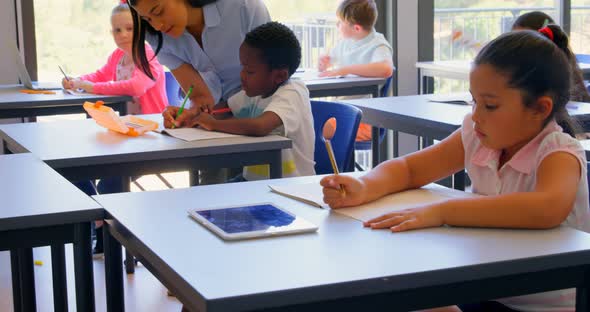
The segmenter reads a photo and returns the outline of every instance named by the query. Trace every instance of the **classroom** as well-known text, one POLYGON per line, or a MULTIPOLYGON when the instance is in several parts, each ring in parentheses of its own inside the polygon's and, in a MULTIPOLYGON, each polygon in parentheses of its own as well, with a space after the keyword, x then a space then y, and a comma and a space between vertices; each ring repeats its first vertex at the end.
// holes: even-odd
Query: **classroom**
POLYGON ((0 312, 67 311, 149 312, 302 311, 545 312, 590 311, 590 0, 63 0, 6 0, 0 2, 0 242, 0 312))

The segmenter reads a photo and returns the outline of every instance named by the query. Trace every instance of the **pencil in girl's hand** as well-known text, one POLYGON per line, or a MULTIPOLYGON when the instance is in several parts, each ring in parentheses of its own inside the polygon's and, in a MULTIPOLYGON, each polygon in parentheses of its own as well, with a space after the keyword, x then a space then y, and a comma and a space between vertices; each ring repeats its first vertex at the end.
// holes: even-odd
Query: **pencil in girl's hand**
POLYGON ((69 82, 70 80, 65 73, 61 67, 61 66, 58 65, 58 67, 61 72, 64 76, 64 78, 67 79, 65 80, 69 82))

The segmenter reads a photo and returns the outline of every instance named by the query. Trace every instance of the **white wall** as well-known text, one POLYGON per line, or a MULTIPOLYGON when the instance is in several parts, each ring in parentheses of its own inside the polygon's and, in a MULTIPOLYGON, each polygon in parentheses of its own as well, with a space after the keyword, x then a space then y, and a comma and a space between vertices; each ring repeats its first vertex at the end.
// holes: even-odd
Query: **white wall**
POLYGON ((416 95, 418 91, 417 81, 418 82, 417 70, 415 64, 418 59, 418 0, 397 0, 397 9, 398 15, 396 28, 398 41, 398 95, 416 95))
POLYGON ((9 40, 16 40, 16 27, 15 8, 14 1, 10 0, 2 0, 0 3, 0 30, 0 44, 0 61, 0 84, 12 84, 18 82, 16 67, 10 57, 6 57, 7 55, 11 55, 12 53, 8 51, 8 47, 5 43, 9 40))

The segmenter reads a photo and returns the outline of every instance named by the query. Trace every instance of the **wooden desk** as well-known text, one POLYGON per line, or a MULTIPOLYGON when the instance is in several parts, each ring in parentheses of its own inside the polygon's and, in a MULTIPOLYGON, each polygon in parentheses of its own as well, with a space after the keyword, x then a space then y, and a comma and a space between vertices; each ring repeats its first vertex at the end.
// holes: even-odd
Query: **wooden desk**
POLYGON ((78 311, 94 311, 95 307, 91 239, 91 222, 103 218, 103 209, 94 201, 41 161, 31 154, 0 155, 0 198, 2 202, 0 213, 0 250, 10 250, 14 306, 14 311, 36 311, 33 259, 32 247, 51 246, 54 301, 55 312, 68 310, 64 244, 73 242, 76 297, 76 306, 78 311))
POLYGON ((291 307, 298 310, 351 311, 381 310, 384 306, 393 311, 404 311, 518 295, 562 288, 578 287, 578 308, 587 307, 589 280, 586 275, 590 267, 590 235, 564 227, 542 231, 458 228, 442 227, 393 234, 386 230, 368 230, 360 222, 339 214, 307 205, 270 192, 266 184, 317 182, 321 177, 311 177, 193 187, 189 189, 105 195, 94 197, 106 209, 105 257, 108 311, 123 311, 123 275, 121 265, 121 244, 136 254, 142 263, 191 311, 278 310, 291 307), (313 233, 236 242, 225 242, 190 218, 186 211, 190 208, 227 206, 260 202, 273 202, 319 225, 319 232, 313 233))
POLYGON ((112 107, 122 115, 126 115, 126 102, 132 99, 130 96, 113 96, 88 94, 83 96, 76 96, 65 93, 63 90, 52 90, 57 94, 23 94, 18 91, 25 88, 20 85, 0 85, 0 118, 18 118, 39 116, 61 114, 85 113, 82 104, 86 101, 96 102, 100 100, 104 101, 107 105, 112 107))

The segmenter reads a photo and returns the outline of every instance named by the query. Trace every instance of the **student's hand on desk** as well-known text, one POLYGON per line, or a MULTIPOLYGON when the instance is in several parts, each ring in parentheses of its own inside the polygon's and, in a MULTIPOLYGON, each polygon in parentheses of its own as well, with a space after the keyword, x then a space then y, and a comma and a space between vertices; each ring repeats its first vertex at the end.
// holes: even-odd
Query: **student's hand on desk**
POLYGON ((334 70, 324 71, 319 73, 319 76, 322 77, 332 77, 343 76, 347 75, 347 73, 340 69, 336 69, 334 70))
POLYGON ((322 55, 319 60, 318 69, 321 72, 323 72, 327 70, 330 66, 331 59, 329 55, 322 55))
POLYGON ((388 228, 393 232, 399 232, 423 228, 434 227, 438 227, 444 224, 444 222, 441 209, 439 204, 432 204, 430 205, 407 209, 400 211, 386 214, 363 223, 364 226, 373 229, 381 229, 388 228))
POLYGON ((334 209, 359 205, 366 201, 367 188, 365 183, 359 179, 345 175, 332 175, 323 178, 320 182, 320 184, 323 188, 324 202, 334 209), (340 188, 343 188, 345 192, 341 192, 340 188))
POLYGON ((71 89, 81 89, 88 93, 93 93, 93 86, 94 84, 92 82, 83 80, 73 80, 73 88, 71 89))
POLYGON ((180 108, 173 106, 168 106, 162 113, 165 128, 172 128, 173 123, 177 128, 182 127, 193 127, 194 119, 199 115, 200 111, 195 108, 185 108, 181 114, 181 115, 177 117, 177 114, 180 108))

